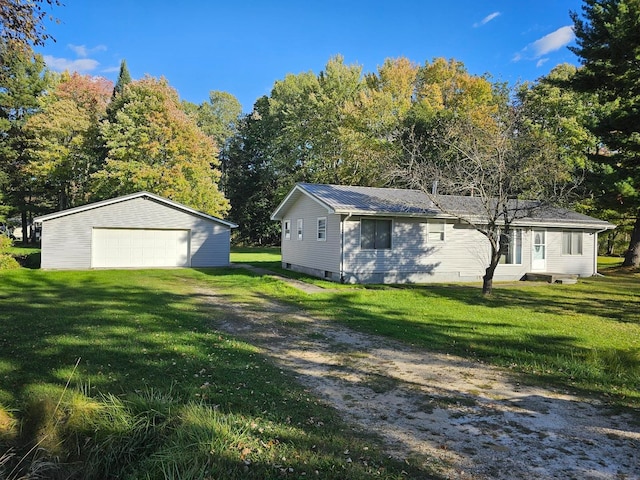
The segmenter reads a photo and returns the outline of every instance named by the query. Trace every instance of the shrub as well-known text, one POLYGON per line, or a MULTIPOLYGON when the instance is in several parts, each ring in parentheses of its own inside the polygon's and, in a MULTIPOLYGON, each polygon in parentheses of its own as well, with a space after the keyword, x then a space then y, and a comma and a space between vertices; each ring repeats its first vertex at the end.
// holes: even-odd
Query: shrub
POLYGON ((12 240, 8 237, 4 235, 0 234, 0 270, 16 269, 20 267, 19 263, 8 253, 8 249, 12 246, 12 240))

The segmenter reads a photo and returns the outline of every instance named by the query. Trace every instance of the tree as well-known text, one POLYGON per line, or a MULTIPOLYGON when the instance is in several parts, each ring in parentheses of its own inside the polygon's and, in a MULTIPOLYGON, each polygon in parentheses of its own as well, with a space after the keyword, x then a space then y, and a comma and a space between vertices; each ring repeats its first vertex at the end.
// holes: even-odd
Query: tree
POLYGON ((405 154, 395 174, 405 185, 422 190, 440 210, 477 230, 488 239, 490 255, 483 279, 483 294, 492 294, 494 273, 511 237, 513 222, 530 214, 561 189, 557 186, 571 179, 566 164, 560 160, 552 143, 537 129, 532 129, 525 120, 521 106, 510 104, 501 84, 494 87, 484 78, 466 78, 460 64, 455 63, 453 69, 440 63, 435 71, 448 75, 429 77, 434 70, 427 72, 423 78, 428 79, 421 90, 422 104, 418 104, 413 123, 409 124, 400 140, 405 154), (441 194, 477 197, 477 211, 460 210, 441 194))
POLYGON ((2 40, 0 44, 0 182, 4 195, 3 201, 20 213, 22 226, 23 238, 28 239, 28 228, 29 218, 39 207, 40 193, 36 191, 31 177, 23 170, 29 159, 26 154, 27 136, 24 127, 29 117, 39 110, 39 98, 47 89, 49 78, 45 71, 45 65, 42 56, 36 55, 27 48, 10 40, 2 40))
POLYGON ((30 117, 25 126, 29 139, 27 144, 30 160, 24 170, 45 187, 45 192, 54 194, 58 210, 88 203, 90 199, 90 176, 101 167, 101 155, 102 145, 99 133, 99 122, 104 118, 113 87, 113 83, 103 78, 64 73, 59 78, 49 94, 40 98, 41 107, 39 112, 30 117))
POLYGON ((288 192, 296 181, 304 181, 330 183, 354 183, 351 177, 352 173, 345 166, 345 146, 339 133, 344 121, 343 109, 346 104, 355 100, 364 85, 362 78, 362 68, 357 65, 345 65, 342 57, 337 56, 329 60, 323 71, 316 75, 311 72, 294 75, 289 74, 284 79, 275 83, 269 99, 270 108, 269 115, 273 119, 275 132, 280 133, 274 137, 273 147, 277 150, 278 169, 281 174, 281 192, 288 192))
POLYGON ((372 73, 365 76, 365 83, 354 100, 346 102, 341 113, 340 140, 343 146, 341 176, 348 184, 371 186, 383 186, 387 179, 383 172, 388 171, 389 166, 393 165, 400 151, 395 140, 412 106, 419 68, 406 58, 386 59, 376 74, 372 73))
POLYGON ((215 144, 222 150, 230 139, 237 131, 237 126, 239 118, 242 112, 242 106, 235 96, 229 93, 220 91, 211 91, 209 95, 209 101, 196 106, 192 104, 186 106, 185 111, 194 117, 199 128, 214 140, 215 144))
POLYGON ((147 77, 125 86, 124 91, 113 99, 114 120, 104 122, 101 128, 101 134, 105 142, 107 153, 106 161, 100 170, 92 175, 97 195, 103 198, 145 190, 161 195, 213 215, 224 215, 228 209, 228 202, 216 187, 220 178, 219 165, 214 144, 183 111, 176 91, 169 86, 166 80, 147 77))
POLYGON ((45 33, 43 22, 47 16, 47 12, 42 8, 45 3, 49 6, 61 6, 60 0, 0 0, 0 39, 3 41, 14 41, 26 47, 30 43, 37 45, 43 45, 45 41, 53 37, 45 33))
POLYGON ((116 83, 113 89, 112 97, 122 93, 126 85, 130 84, 132 80, 131 76, 127 67, 126 60, 123 59, 120 66, 119 73, 116 83))
POLYGON ((636 0, 585 0, 582 10, 582 17, 576 12, 571 13, 578 46, 570 48, 581 60, 582 66, 571 81, 571 87, 577 91, 594 93, 604 105, 595 121, 590 127, 591 131, 598 136, 607 148, 600 157, 600 161, 616 177, 615 190, 609 192, 622 208, 634 211, 635 223, 624 262, 625 266, 640 266, 640 81, 640 2, 636 0))
POLYGON ((222 174, 221 184, 224 192, 228 195, 225 185, 229 184, 225 180, 229 159, 228 150, 232 139, 238 132, 239 119, 242 112, 242 106, 235 96, 226 92, 218 91, 211 91, 209 95, 209 101, 198 105, 183 100, 182 108, 196 123, 199 128, 213 140, 218 150, 222 174))
POLYGON ((239 225, 235 233, 235 241, 240 244, 259 245, 278 244, 280 230, 279 225, 270 220, 270 216, 277 204, 278 176, 271 153, 271 143, 273 131, 269 114, 269 101, 267 97, 262 97, 254 104, 254 111, 240 120, 237 133, 232 139, 228 148, 224 179, 224 191, 231 204, 230 219, 239 225))

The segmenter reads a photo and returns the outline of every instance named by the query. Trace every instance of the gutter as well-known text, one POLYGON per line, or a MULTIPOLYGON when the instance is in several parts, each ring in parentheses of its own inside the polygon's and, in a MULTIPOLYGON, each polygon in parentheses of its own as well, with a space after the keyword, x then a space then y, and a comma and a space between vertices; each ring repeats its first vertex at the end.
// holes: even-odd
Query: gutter
POLYGON ((340 283, 344 283, 345 279, 344 278, 344 258, 345 236, 345 222, 354 214, 350 211, 345 218, 341 219, 341 241, 340 264, 340 283))
POLYGON ((603 277, 603 275, 599 273, 597 268, 598 248, 598 236, 599 234, 609 230, 611 229, 607 228, 606 228, 601 230, 594 232, 594 256, 593 254, 594 267, 593 272, 594 272, 592 276, 596 276, 603 277))

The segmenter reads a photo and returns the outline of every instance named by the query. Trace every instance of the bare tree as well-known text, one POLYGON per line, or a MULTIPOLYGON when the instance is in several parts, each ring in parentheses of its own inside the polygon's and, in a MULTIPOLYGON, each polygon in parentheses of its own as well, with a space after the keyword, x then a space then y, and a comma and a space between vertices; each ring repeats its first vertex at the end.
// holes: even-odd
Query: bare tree
POLYGON ((483 277, 483 295, 492 294, 494 272, 508 246, 514 221, 533 215, 537 209, 566 198, 575 182, 569 168, 557 153, 555 144, 541 132, 523 125, 521 109, 511 106, 497 113, 480 117, 473 114, 443 117, 421 128, 415 124, 404 131, 401 140, 404 155, 393 176, 408 186, 423 191, 441 211, 476 229, 486 237, 490 246, 490 259, 483 277))

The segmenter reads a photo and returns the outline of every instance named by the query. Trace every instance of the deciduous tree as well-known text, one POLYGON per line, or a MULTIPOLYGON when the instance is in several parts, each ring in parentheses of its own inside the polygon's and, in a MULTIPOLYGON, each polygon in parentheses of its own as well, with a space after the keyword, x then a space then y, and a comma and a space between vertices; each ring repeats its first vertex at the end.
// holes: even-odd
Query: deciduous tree
POLYGON ((26 47, 28 44, 43 45, 45 41, 53 37, 46 33, 43 24, 48 15, 45 8, 55 6, 61 6, 60 0, 0 0, 0 39, 17 42, 26 47))
POLYGON ((265 245, 277 244, 279 237, 279 225, 271 221, 270 217, 278 201, 277 192, 279 178, 276 169, 276 164, 272 156, 273 125, 269 116, 269 101, 267 97, 263 97, 254 104, 254 111, 240 120, 237 133, 231 141, 228 150, 224 178, 224 191, 231 204, 229 218, 240 226, 234 233, 236 243, 254 245, 265 245))
POLYGON ((53 194, 59 210, 87 203, 90 198, 90 176, 101 167, 101 139, 99 133, 99 122, 104 118, 113 87, 113 83, 103 78, 64 73, 57 79, 56 84, 46 96, 40 97, 41 109, 26 122, 25 129, 29 138, 27 145, 30 160, 24 169, 43 186, 45 193, 53 194))
POLYGON ((106 145, 107 153, 106 161, 102 168, 92 176, 96 183, 97 194, 107 197, 146 190, 180 202, 212 215, 225 215, 229 204, 217 187, 220 176, 218 159, 213 141, 199 129, 195 123, 182 109, 177 92, 169 86, 166 80, 147 77, 125 86, 123 92, 114 98, 114 120, 105 122, 100 130, 106 145))
POLYGON ((555 192, 562 191, 558 186, 570 179, 569 171, 545 136, 525 123, 522 109, 509 103, 501 84, 494 87, 484 78, 465 78, 459 64, 452 70, 442 64, 427 74, 438 73, 422 86, 421 100, 413 123, 409 124, 400 140, 405 153, 395 173, 404 184, 422 190, 440 210, 471 226, 484 235, 488 241, 490 255, 483 279, 483 294, 492 294, 494 274, 505 248, 505 242, 510 238, 512 222, 527 215, 550 199, 555 192), (477 210, 460 209, 439 193, 477 198, 477 210))

